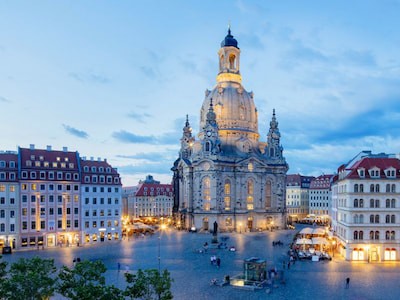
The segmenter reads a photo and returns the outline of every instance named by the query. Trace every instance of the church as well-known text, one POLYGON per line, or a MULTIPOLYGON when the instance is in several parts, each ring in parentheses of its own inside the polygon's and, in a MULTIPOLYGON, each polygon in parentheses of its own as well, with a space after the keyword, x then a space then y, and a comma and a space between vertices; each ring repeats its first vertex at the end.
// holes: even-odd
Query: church
POLYGON ((261 141, 258 126, 258 115, 253 92, 247 92, 242 85, 242 79, 240 71, 240 57, 241 51, 229 28, 228 33, 221 43, 221 47, 218 52, 219 70, 214 88, 205 92, 205 97, 200 110, 200 127, 196 138, 194 135, 188 117, 183 130, 179 155, 172 168, 173 173, 174 203, 173 209, 176 225, 183 229, 194 229, 198 231, 211 231, 216 221, 219 231, 230 231, 243 232, 286 227, 285 190, 285 183, 288 166, 284 157, 275 111, 273 110, 268 133, 265 137, 266 141, 261 141))

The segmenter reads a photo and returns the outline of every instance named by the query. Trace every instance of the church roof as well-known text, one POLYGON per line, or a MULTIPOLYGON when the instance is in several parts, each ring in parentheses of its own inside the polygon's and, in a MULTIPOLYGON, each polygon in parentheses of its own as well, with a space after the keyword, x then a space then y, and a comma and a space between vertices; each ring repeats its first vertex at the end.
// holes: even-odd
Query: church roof
POLYGON ((231 46, 235 47, 239 49, 237 40, 231 35, 231 31, 229 27, 228 32, 228 33, 224 39, 221 43, 221 47, 227 47, 231 46))

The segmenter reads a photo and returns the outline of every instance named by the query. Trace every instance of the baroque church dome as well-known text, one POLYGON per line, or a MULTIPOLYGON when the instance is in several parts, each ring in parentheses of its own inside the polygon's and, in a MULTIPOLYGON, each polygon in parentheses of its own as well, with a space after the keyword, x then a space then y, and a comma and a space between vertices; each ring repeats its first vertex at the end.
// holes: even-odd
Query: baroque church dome
POLYGON ((255 147, 259 139, 258 126, 258 119, 257 110, 255 106, 252 92, 247 92, 241 84, 240 65, 240 50, 237 42, 231 34, 230 28, 228 34, 221 43, 221 47, 218 53, 219 59, 219 72, 217 76, 217 83, 211 91, 206 90, 205 97, 202 105, 200 119, 200 129, 205 127, 207 119, 207 113, 211 104, 213 105, 219 130, 219 134, 222 144, 234 144, 236 140, 243 138, 247 139, 253 143, 255 147))

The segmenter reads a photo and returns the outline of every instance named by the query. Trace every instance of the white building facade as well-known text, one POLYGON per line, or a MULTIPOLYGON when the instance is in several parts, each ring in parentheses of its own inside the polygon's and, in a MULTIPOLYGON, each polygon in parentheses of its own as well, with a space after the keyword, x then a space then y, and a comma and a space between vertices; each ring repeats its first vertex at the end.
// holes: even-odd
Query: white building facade
POLYGON ((219 61, 219 72, 217 76, 217 83, 212 90, 206 90, 200 114, 200 123, 197 141, 192 134, 192 129, 187 118, 183 131, 179 156, 172 169, 174 173, 173 186, 175 192, 174 211, 176 224, 186 229, 194 227, 201 231, 209 231, 216 223, 221 231, 244 231, 263 230, 274 227, 286 227, 285 204, 285 180, 288 166, 282 153, 283 149, 280 143, 280 134, 274 110, 265 143, 261 141, 258 129, 258 115, 254 100, 254 94, 245 90, 241 83, 240 66, 240 50, 236 41, 229 30, 218 53, 219 61))
POLYGON ((311 181, 315 178, 311 176, 305 176, 298 174, 288 174, 286 180, 286 206, 288 221, 290 223, 303 219, 307 217, 309 213, 309 192, 311 181))
POLYGON ((400 260, 400 160, 393 156, 382 154, 375 155, 370 152, 363 152, 346 165, 341 166, 338 170, 338 178, 332 186, 332 225, 338 244, 338 249, 346 260, 376 262, 400 260))
POLYGON ((83 226, 82 233, 82 239, 84 244, 89 244, 122 239, 122 187, 119 174, 106 160, 94 159, 87 160, 81 158, 82 180, 82 222, 83 226))
POLYGON ((0 254, 4 246, 7 247, 16 248, 19 235, 18 212, 19 214, 19 201, 18 170, 18 163, 17 165, 18 157, 17 152, 9 152, 0 152, 0 254))
POLYGON ((330 224, 330 219, 329 212, 331 208, 332 197, 331 196, 331 186, 334 175, 320 175, 312 180, 310 184, 309 195, 309 214, 319 223, 326 225, 330 224))

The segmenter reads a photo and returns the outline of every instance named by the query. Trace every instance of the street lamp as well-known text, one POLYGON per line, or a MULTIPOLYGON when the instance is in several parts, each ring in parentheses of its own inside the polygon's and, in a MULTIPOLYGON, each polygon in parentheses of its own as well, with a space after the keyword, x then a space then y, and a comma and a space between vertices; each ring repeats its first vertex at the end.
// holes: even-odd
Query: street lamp
POLYGON ((159 239, 158 244, 158 269, 160 276, 161 274, 161 237, 162 231, 163 231, 166 229, 166 225, 165 224, 161 224, 159 232, 158 241, 159 239))
POLYGON ((332 248, 333 246, 332 253, 333 258, 335 254, 335 252, 336 240, 333 240, 332 243, 332 248))

